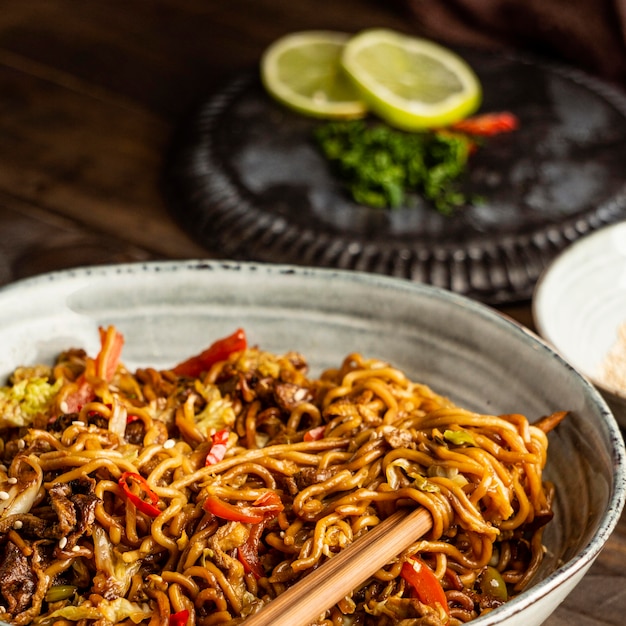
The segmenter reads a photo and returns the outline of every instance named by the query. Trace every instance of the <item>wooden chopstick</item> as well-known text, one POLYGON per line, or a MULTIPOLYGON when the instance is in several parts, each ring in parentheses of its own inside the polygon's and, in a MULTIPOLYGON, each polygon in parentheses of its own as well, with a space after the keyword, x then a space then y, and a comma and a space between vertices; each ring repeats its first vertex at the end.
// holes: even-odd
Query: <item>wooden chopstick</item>
POLYGON ((419 508, 411 511, 400 510, 393 514, 349 546, 323 564, 270 602, 261 611, 245 619, 245 626, 308 626, 321 614, 349 594, 370 576, 397 556, 432 528, 432 519, 427 509, 419 508))

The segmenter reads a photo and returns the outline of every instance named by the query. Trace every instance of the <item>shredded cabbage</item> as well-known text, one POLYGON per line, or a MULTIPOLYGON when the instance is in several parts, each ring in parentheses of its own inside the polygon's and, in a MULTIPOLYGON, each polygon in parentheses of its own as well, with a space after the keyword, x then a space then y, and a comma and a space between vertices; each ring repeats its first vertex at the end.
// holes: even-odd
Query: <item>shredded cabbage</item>
POLYGON ((84 603, 79 606, 66 606, 56 610, 45 617, 45 620, 33 622, 35 623, 53 623, 58 619, 64 619, 72 621, 89 620, 100 620, 103 618, 109 623, 113 624, 121 622, 129 618, 133 623, 137 624, 144 620, 152 614, 152 611, 148 605, 131 602, 124 598, 117 598, 111 601, 103 599, 95 606, 84 603))
POLYGON ((203 435, 208 438, 217 431, 233 426, 236 418, 234 410, 231 403, 228 399, 222 397, 221 393, 217 387, 211 384, 204 386, 198 381, 195 386, 196 391, 202 396, 206 403, 206 405, 202 411, 195 416, 196 426, 203 435))
POLYGON ((401 487, 402 483, 402 475, 404 474, 413 480, 413 486, 421 491, 428 492, 439 492, 440 490, 438 486, 431 482, 424 476, 420 467, 416 464, 404 458, 398 458, 388 464, 385 471, 388 484, 393 489, 397 489, 401 487))
POLYGON ((48 412, 51 405, 63 382, 60 378, 54 384, 50 384, 47 379, 37 376, 32 378, 21 379, 12 386, 0 387, 0 428, 30 426, 37 416, 48 412))
POLYGON ((94 579, 94 585, 123 597, 130 586, 132 577, 140 568, 142 560, 138 559, 131 563, 126 563, 120 553, 111 542, 105 529, 97 525, 93 529, 94 552, 96 565, 98 572, 94 579))

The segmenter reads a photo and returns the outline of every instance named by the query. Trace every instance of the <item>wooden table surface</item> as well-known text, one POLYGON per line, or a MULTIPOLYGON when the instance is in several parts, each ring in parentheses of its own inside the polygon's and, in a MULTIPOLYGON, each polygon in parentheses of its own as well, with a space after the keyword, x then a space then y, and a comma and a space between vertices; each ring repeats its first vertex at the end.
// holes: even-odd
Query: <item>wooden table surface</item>
MULTIPOLYGON (((418 25, 392 1, 344 0, 340 2, 261 0, 4 0, 0 10, 0 285, 50 270, 103 263, 199 257, 219 258, 219 250, 206 250, 181 230, 167 208, 162 187, 163 162, 171 139, 193 105, 238 71, 255 67, 264 48, 277 37, 291 31, 318 28, 355 31, 372 25, 419 31, 418 25)), ((581 585, 547 622, 548 626, 622 626, 626 612, 626 521, 625 517, 581 585)), ((532 329, 530 305, 526 302, 501 309, 532 329)))

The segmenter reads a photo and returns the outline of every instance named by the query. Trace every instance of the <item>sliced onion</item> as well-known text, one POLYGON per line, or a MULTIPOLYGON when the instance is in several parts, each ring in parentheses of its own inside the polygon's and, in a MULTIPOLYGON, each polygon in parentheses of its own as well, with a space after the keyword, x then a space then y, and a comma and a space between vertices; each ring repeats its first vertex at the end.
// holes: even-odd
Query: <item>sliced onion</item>
POLYGON ((37 459, 34 455, 15 457, 10 471, 11 475, 17 478, 18 482, 7 491, 9 497, 0 501, 0 516, 4 517, 10 515, 24 514, 29 512, 33 506, 35 502, 43 481, 43 473, 37 459), (35 470, 33 475, 27 469, 23 472, 22 464, 24 464, 35 470), (25 477, 30 474, 29 478, 25 477))

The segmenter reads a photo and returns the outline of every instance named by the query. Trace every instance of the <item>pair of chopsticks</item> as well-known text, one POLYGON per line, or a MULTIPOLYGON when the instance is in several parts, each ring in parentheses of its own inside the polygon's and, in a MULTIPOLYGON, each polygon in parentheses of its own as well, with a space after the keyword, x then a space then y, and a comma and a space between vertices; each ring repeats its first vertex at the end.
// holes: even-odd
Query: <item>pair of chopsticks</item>
POLYGON ((261 611, 245 619, 245 626, 308 626, 321 614, 348 595, 364 581, 431 529, 432 519, 427 509, 419 508, 411 511, 400 509, 338 554, 334 556, 270 602, 261 611))

